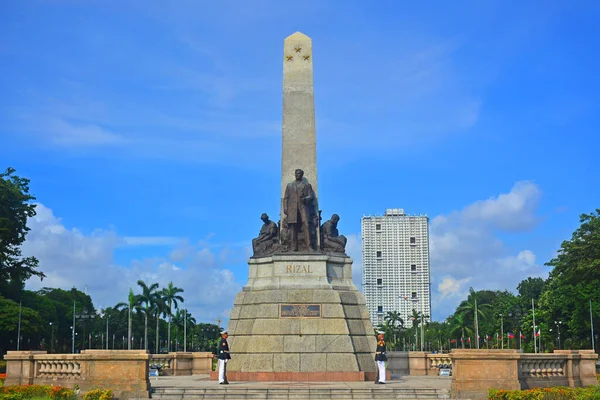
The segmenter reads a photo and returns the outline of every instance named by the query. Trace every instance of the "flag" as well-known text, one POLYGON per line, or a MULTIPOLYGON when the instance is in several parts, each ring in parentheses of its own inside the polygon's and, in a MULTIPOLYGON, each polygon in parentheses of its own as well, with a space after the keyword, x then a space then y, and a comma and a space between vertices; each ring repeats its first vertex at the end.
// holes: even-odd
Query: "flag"
POLYGON ((451 339, 451 343, 456 343, 456 340, 455 339, 451 339))
POLYGON ((523 335, 521 331, 520 333, 520 338, 522 339, 526 338, 525 337, 524 333, 523 335))
POLYGON ((492 335, 487 335, 486 338, 488 341, 492 339, 491 336, 492 335))
POLYGON ((497 339, 501 339, 503 337, 501 335, 497 335, 497 339))
POLYGON ((536 337, 539 337, 540 335, 540 329, 538 329, 538 330, 535 334, 536 337))
POLYGON ((460 340, 462 344, 463 341, 463 338, 461 336, 460 340))
POLYGON ((515 337, 516 336, 512 333, 510 331, 507 335, 509 339, 514 339, 515 337))
POLYGON ((469 336, 468 341, 469 344, 471 342, 471 338, 469 336))

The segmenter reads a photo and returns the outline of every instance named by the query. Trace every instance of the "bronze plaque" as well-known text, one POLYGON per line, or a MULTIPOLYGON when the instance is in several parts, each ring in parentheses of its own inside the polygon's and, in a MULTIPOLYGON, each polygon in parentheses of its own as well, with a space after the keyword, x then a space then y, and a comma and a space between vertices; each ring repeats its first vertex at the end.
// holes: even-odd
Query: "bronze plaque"
POLYGON ((280 304, 280 318, 321 318, 321 304, 280 304))

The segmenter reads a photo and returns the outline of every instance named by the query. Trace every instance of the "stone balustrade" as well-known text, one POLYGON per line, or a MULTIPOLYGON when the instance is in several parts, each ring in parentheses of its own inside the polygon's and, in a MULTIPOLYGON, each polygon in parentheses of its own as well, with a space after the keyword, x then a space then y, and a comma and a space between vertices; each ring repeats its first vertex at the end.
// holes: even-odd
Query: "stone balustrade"
POLYGON ((440 364, 452 365, 452 360, 449 354, 440 353, 435 354, 417 351, 404 352, 396 351, 387 352, 388 360, 388 369, 390 370, 392 377, 398 377, 404 375, 414 375, 418 376, 433 375, 438 375, 439 371, 438 366, 440 364))
POLYGON ((437 375, 438 371, 438 367, 441 363, 441 365, 446 365, 451 366, 452 364, 452 360, 449 354, 446 354, 440 353, 438 354, 427 354, 428 361, 429 367, 429 371, 430 371, 434 370, 436 375, 437 375))
POLYGON ((172 352, 165 354, 155 354, 151 355, 150 365, 161 365, 161 375, 172 376, 197 375, 210 374, 212 367, 212 353, 208 352, 172 352))
POLYGON ((517 350, 455 349, 450 355, 453 364, 452 391, 453 398, 486 399, 490 388, 512 390, 559 386, 578 387, 599 384, 595 375, 595 365, 598 355, 591 350, 565 350, 539 354, 521 353, 517 350))
POLYGON ((59 360, 37 359, 35 362, 35 377, 41 378, 58 379, 79 379, 81 375, 81 365, 79 361, 75 360, 59 360))
POLYGON ((79 354, 48 354, 44 351, 9 351, 4 358, 7 363, 7 375, 4 386, 13 385, 38 384, 55 385, 73 388, 77 385, 81 390, 85 391, 96 388, 111 389, 117 398, 121 399, 136 398, 149 398, 150 384, 148 374, 148 366, 150 357, 144 350, 84 350, 79 354))

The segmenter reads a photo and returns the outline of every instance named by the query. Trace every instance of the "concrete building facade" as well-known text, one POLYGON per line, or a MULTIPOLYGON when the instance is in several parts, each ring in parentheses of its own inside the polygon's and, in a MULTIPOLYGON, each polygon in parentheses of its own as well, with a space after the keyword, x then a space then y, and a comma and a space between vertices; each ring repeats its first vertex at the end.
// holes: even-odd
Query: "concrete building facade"
POLYGON ((387 209, 383 216, 363 216, 361 223, 362 238, 363 288, 369 313, 374 326, 382 324, 387 313, 391 311, 398 311, 406 327, 413 326, 410 317, 414 310, 430 316, 431 312, 430 269, 428 215, 406 215, 403 209, 387 209))

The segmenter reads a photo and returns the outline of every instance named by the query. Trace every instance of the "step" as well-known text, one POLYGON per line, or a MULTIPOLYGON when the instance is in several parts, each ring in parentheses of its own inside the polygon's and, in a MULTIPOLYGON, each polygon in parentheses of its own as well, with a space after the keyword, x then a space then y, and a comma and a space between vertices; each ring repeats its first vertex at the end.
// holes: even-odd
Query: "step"
POLYGON ((215 388, 154 388, 151 394, 152 399, 170 400, 207 399, 205 400, 228 399, 283 400, 327 400, 340 399, 365 400, 412 399, 450 399, 449 391, 445 389, 407 388, 362 388, 358 389, 316 388, 271 388, 259 389, 219 387, 215 388))

